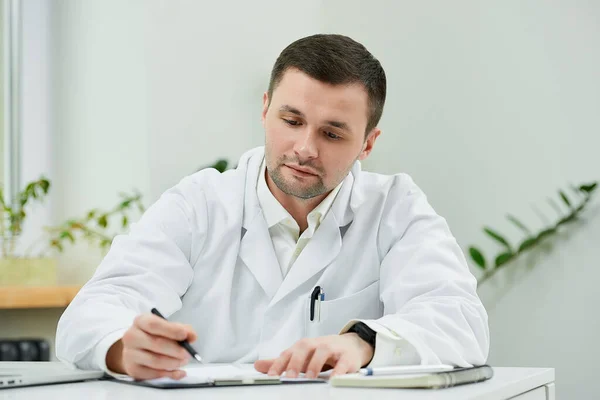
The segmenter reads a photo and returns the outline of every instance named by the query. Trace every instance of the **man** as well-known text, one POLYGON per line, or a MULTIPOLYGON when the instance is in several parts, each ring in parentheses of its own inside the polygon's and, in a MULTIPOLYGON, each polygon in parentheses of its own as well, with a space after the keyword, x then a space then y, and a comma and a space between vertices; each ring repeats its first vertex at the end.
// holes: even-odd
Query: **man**
POLYGON ((187 338, 206 362, 254 362, 257 371, 294 377, 304 371, 309 378, 330 367, 334 375, 357 371, 362 366, 446 363, 463 366, 485 363, 490 341, 486 313, 476 293, 476 282, 444 219, 435 213, 418 187, 404 174, 385 176, 361 171, 359 162, 369 156, 381 132, 377 125, 382 114, 386 92, 386 76, 379 62, 360 44, 342 35, 314 35, 294 42, 281 52, 274 66, 268 91, 264 94, 262 115, 266 145, 243 154, 236 169, 221 174, 209 168, 186 178, 159 199, 125 237, 119 235, 91 280, 81 290, 59 321, 56 346, 59 359, 82 368, 95 368, 143 379, 159 377, 182 378, 189 355, 176 342, 187 338), (169 318, 169 322, 149 313, 154 306, 169 318))

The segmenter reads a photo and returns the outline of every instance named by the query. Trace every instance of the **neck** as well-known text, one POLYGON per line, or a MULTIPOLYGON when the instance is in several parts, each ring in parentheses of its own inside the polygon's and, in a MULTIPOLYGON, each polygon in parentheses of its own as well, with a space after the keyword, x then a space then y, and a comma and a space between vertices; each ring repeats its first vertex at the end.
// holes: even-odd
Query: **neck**
POLYGON ((307 229, 308 225, 307 216, 313 210, 325 199, 330 192, 325 193, 325 194, 308 199, 303 199, 289 195, 280 190, 272 180, 267 171, 265 171, 267 185, 272 194, 279 202, 290 214, 294 219, 300 228, 300 233, 307 229))

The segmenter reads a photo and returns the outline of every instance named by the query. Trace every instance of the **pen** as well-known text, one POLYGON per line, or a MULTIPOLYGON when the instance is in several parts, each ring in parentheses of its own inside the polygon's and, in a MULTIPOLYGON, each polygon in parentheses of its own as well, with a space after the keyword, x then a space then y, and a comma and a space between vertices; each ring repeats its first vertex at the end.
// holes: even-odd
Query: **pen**
MULTIPOLYGON (((203 363, 203 361, 201 357, 194 349, 189 343, 186 339, 182 341, 178 341, 179 344, 186 349, 191 356, 198 361, 198 362, 203 363)), ((155 308, 152 308, 151 313, 165 320, 167 319, 155 308)))
POLYGON ((317 299, 317 321, 320 322, 321 320, 321 309, 322 303, 324 299, 324 292, 322 287, 320 287, 319 293, 317 299))
POLYGON ((320 297, 321 292, 321 288, 320 286, 316 286, 311 294, 310 299, 310 321, 314 323, 315 319, 316 307, 318 307, 317 301, 320 297))
POLYGON ((413 365, 399 366, 383 367, 363 368, 359 369, 361 374, 367 376, 396 375, 409 374, 428 373, 432 373, 448 371, 454 369, 454 367, 450 365, 439 364, 441 365, 413 365))

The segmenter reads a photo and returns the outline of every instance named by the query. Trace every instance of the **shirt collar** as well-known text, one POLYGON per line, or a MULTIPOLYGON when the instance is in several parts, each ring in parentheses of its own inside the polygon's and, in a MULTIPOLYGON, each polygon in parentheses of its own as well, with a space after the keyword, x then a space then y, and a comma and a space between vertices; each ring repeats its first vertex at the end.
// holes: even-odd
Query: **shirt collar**
MULTIPOLYGON (((257 183, 257 196, 266 221, 269 228, 283 222, 295 222, 289 213, 273 195, 268 187, 266 180, 266 164, 263 158, 257 183)), ((309 225, 319 225, 331 207, 344 181, 341 181, 319 205, 308 214, 307 218, 309 225)))

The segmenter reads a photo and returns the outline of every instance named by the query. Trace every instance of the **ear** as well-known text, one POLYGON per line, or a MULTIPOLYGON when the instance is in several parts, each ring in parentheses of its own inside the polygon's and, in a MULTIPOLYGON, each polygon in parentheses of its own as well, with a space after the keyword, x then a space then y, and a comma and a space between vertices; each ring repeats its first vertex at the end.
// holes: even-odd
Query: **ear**
POLYGON ((381 133, 380 129, 376 127, 368 134, 366 139, 363 145, 363 149, 359 155, 358 159, 362 161, 368 157, 374 146, 375 142, 381 133))
POLYGON ((269 99, 268 92, 265 92, 263 95, 263 108, 261 118, 261 120, 263 124, 263 126, 265 125, 266 115, 268 111, 269 103, 269 99))

